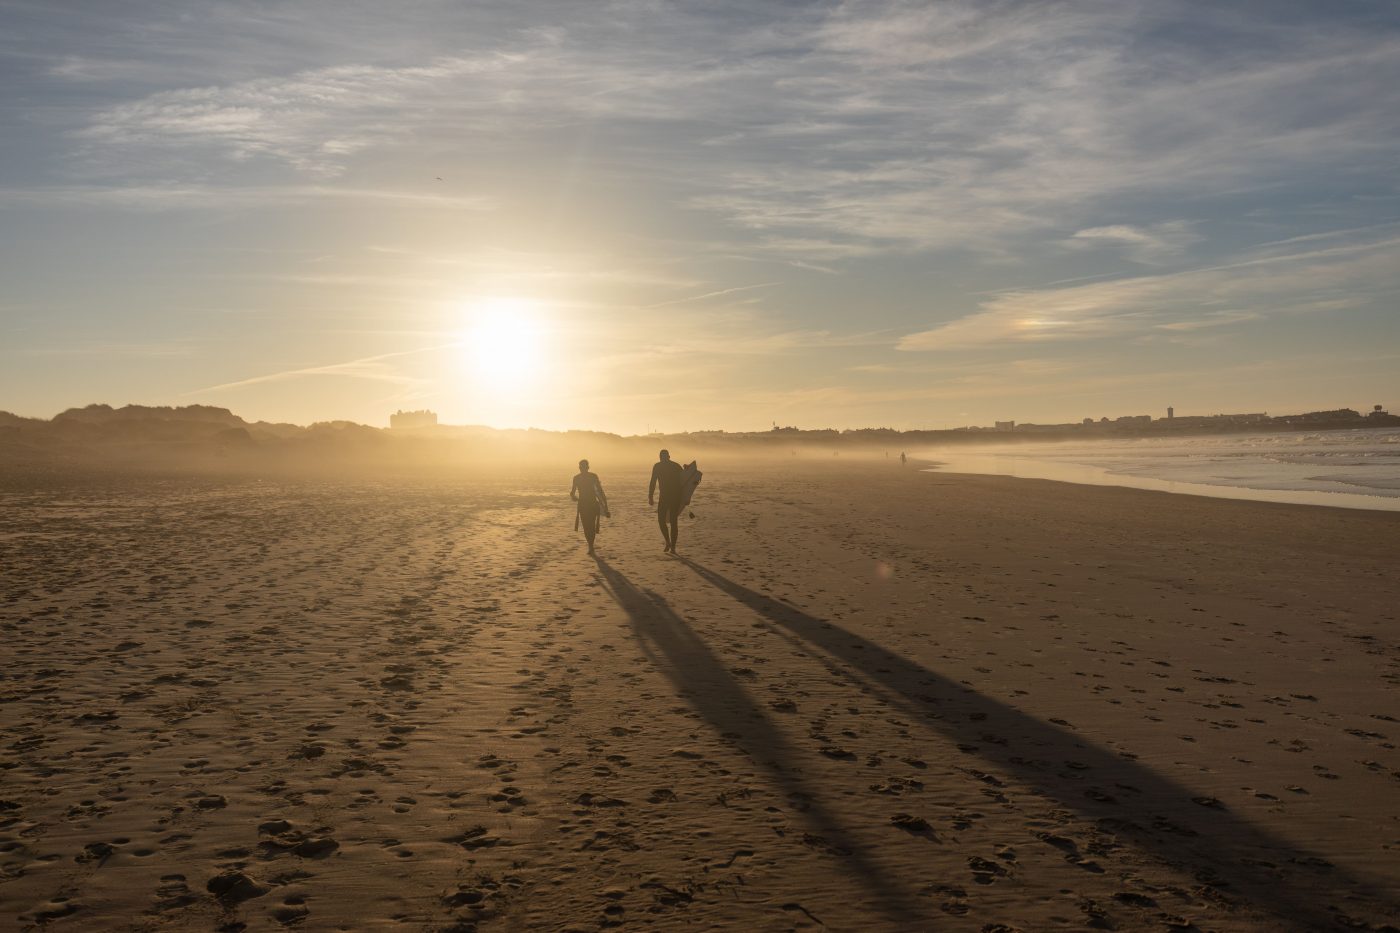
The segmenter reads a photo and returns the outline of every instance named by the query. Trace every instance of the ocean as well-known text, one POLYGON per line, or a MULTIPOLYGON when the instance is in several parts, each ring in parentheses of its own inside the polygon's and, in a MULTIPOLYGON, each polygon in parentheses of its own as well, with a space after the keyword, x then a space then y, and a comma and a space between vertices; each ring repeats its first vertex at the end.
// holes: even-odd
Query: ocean
POLYGON ((1197 437, 1131 438, 1066 443, 1031 443, 979 448, 965 452, 940 448, 926 453, 940 471, 1005 475, 1099 485, 1116 485, 1198 495, 1356 508, 1400 511, 1400 429, 1388 428, 1197 437))

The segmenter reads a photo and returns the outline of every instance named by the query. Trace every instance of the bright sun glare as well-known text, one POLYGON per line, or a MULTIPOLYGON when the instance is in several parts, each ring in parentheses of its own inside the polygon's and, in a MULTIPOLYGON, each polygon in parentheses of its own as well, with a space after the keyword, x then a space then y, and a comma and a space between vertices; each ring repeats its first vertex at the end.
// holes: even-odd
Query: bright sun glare
POLYGON ((544 372, 546 360, 546 335, 536 304, 526 299, 497 297, 474 303, 464 341, 467 364, 475 381, 491 389, 523 388, 539 380, 544 372))

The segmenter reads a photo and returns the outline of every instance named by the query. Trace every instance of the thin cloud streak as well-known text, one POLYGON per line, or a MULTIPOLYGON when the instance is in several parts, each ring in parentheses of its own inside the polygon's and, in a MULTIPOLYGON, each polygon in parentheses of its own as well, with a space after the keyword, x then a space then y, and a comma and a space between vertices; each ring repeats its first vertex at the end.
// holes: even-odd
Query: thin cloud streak
POLYGON ((445 85, 504 68, 519 61, 518 55, 498 54, 475 59, 441 58, 426 65, 391 68, 367 65, 341 65, 301 71, 285 77, 260 78, 228 85, 165 91, 105 110, 76 135, 97 147, 131 147, 160 143, 172 146, 216 147, 236 162, 262 156, 277 159, 310 176, 331 177, 341 174, 349 157, 392 139, 405 128, 401 116, 411 104, 445 85))
POLYGON ((1400 237, 1376 242, 1344 245, 1286 255, 1266 256, 1168 274, 1117 279, 1061 288, 1009 291, 983 302, 976 313, 941 326, 902 337, 897 344, 899 350, 924 351, 1032 343, 1090 340, 1150 334, 1153 330, 1188 331, 1263 320, 1273 316, 1340 309, 1363 304, 1376 294, 1400 289, 1400 237))
POLYGON ((1117 224, 1084 229, 1077 232, 1067 241, 1067 245, 1076 248, 1116 248, 1136 262, 1154 265, 1168 262, 1177 258, 1191 245, 1202 238, 1191 229, 1191 224, 1180 221, 1169 221, 1142 227, 1125 224, 1117 224))
POLYGON ((682 304, 700 301, 713 298, 752 290, 780 286, 782 282, 770 282, 729 288, 662 302, 645 306, 641 310, 650 310, 682 304))
POLYGON ((35 347, 25 349, 19 352, 34 356, 89 356, 105 358, 122 357, 149 358, 165 358, 190 356, 194 349, 192 342, 179 340, 155 343, 104 343, 100 345, 77 345, 57 347, 35 347))
POLYGON ((240 388, 260 384, 304 377, 323 376, 338 376, 409 385, 420 381, 414 377, 409 377, 377 364, 385 360, 458 347, 460 343, 451 343, 381 354, 340 363, 289 370, 201 388, 184 393, 186 397, 194 395, 240 388))
POLYGON ((374 189, 313 185, 217 186, 205 185, 66 185, 19 188, 0 188, 0 208, 17 207, 105 208, 144 211, 167 211, 221 209, 244 210, 269 207, 280 208, 317 201, 358 201, 389 204, 409 208, 472 211, 491 211, 499 205, 489 196, 455 196, 406 190, 374 189))

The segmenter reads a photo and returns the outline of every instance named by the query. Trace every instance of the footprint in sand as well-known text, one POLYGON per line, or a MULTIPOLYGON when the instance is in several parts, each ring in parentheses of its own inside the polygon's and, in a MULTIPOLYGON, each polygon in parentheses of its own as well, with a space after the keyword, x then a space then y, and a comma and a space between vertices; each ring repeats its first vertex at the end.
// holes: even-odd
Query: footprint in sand
POLYGON ((890 818, 890 824, 908 833, 936 840, 936 836, 930 824, 925 819, 906 813, 898 813, 890 818))
POLYGON ((876 793, 899 796, 909 792, 922 790, 924 786, 923 782, 910 778, 893 777, 884 782, 868 785, 871 791, 876 793))
POLYGON ((176 910, 197 902, 198 898, 188 887, 185 876, 180 874, 162 875, 156 891, 156 901, 153 910, 157 912, 176 910))
POLYGON ((283 819, 274 819, 258 824, 258 834, 269 837, 259 844, 266 858, 271 858, 287 852, 304 859, 324 859, 339 849, 339 843, 327 834, 327 829, 322 827, 310 833, 296 829, 290 821, 283 819))
POLYGON ((460 889, 456 892, 443 898, 442 904, 451 908, 462 908, 485 909, 488 893, 477 889, 460 889))
POLYGON ((838 760, 855 760, 857 756, 852 752, 842 747, 833 745, 826 745, 819 748, 821 754, 827 757, 838 760))
POLYGON ((1040 832, 1035 835, 1039 840, 1062 852, 1067 862, 1092 873, 1102 873, 1103 869, 1098 864, 1083 857, 1077 844, 1069 838, 1045 832, 1040 832))
POLYGON ((252 876, 236 870, 228 870, 210 879, 205 887, 223 906, 231 908, 246 901, 263 896, 272 890, 271 886, 261 883, 252 876))
POLYGON ((293 895, 285 900, 282 906, 272 909, 269 913, 275 921, 285 926, 298 924, 305 920, 310 914, 309 908, 305 907, 303 899, 299 896, 293 895))
POLYGON ((490 834, 485 826, 478 825, 470 828, 461 833, 444 839, 445 842, 456 844, 469 851, 495 847, 500 845, 508 844, 502 838, 490 834))
POLYGON ((1006 877, 1008 871, 998 863, 976 856, 967 857, 967 864, 972 873, 974 882, 978 884, 987 885, 994 883, 997 879, 1006 877))
POLYGON ((499 791, 488 796, 488 801, 505 804, 500 808, 500 812, 509 812, 513 807, 525 806, 526 800, 520 788, 512 785, 506 785, 499 791))
POLYGON ((75 857, 75 862, 101 866, 113 855, 117 853, 117 847, 105 842, 95 842, 85 845, 83 851, 75 857))
POLYGON ((833 843, 824 836, 808 833, 804 833, 801 838, 803 844, 817 851, 836 856, 849 856, 851 852, 850 848, 833 843))
POLYGON ((964 901, 968 894, 964 888, 939 884, 934 884, 925 889, 928 894, 946 897, 939 905, 939 910, 954 916, 963 916, 969 912, 969 905, 964 901))

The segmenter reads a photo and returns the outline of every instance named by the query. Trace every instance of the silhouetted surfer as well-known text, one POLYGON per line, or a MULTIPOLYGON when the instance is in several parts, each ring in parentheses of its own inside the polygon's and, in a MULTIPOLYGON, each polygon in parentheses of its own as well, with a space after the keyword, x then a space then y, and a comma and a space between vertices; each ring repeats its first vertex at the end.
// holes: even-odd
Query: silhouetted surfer
POLYGON ((660 461, 653 466, 648 492, 649 505, 656 504, 659 525, 666 543, 665 552, 675 553, 678 531, 678 519, 683 503, 683 468, 670 459, 669 451, 663 449, 659 453, 660 461), (660 494, 658 503, 655 496, 658 486, 660 494))
POLYGON ((599 529, 601 516, 610 516, 606 498, 597 476, 589 471, 589 463, 586 459, 579 462, 580 471, 573 479, 570 495, 578 504, 575 529, 582 525, 588 546, 588 553, 594 554, 594 541, 599 529))

